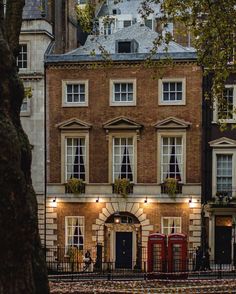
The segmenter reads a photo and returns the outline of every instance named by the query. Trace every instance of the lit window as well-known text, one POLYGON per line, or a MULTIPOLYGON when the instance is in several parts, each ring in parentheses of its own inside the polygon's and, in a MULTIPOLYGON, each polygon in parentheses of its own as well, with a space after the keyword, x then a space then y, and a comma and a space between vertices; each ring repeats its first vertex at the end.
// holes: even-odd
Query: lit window
POLYGON ((172 233, 181 233, 181 217, 163 217, 162 220, 162 233, 166 235, 168 235, 172 233))
POLYGON ((26 69, 28 64, 27 57, 27 44, 20 44, 19 47, 20 45, 20 49, 17 59, 17 65, 19 69, 26 69))
POLYGON ((113 181, 118 178, 120 179, 124 178, 128 179, 132 182, 133 182, 134 176, 134 147, 133 140, 132 136, 127 138, 113 138, 113 181))
POLYGON ((88 106, 88 81, 79 81, 73 82, 67 81, 63 81, 64 93, 63 102, 63 106, 69 107, 73 107, 73 106, 77 107, 82 106, 88 106))
POLYGON ((216 156, 217 162, 216 181, 217 188, 217 192, 226 192, 231 194, 232 190, 232 154, 217 154, 217 158, 216 156))
POLYGON ((185 104, 185 81, 184 79, 174 80, 162 79, 164 80, 159 80, 159 104, 169 105, 172 104, 174 105, 179 104, 181 105, 185 104))
POLYGON ((76 247, 80 250, 83 250, 84 248, 84 217, 82 216, 74 216, 70 217, 68 215, 65 219, 66 225, 65 243, 68 250, 68 247, 76 247))
POLYGON ((66 176, 66 180, 73 178, 83 179, 81 180, 85 181, 85 175, 86 171, 85 169, 86 161, 85 138, 66 138, 66 159, 65 163, 66 173, 65 171, 66 176))
POLYGON ((161 181, 163 182, 168 178, 174 178, 178 180, 178 181, 182 181, 183 175, 183 148, 182 137, 162 137, 161 148, 161 181))

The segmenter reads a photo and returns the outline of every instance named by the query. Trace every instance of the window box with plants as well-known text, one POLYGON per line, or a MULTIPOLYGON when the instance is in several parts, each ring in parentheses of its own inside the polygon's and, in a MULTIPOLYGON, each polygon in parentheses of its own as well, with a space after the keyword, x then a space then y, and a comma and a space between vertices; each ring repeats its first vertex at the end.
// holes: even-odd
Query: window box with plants
POLYGON ((113 189, 113 193, 119 194, 120 195, 125 198, 130 194, 133 193, 133 183, 131 183, 129 179, 125 178, 120 179, 120 178, 116 179, 112 185, 113 189))
POLYGON ((183 184, 178 181, 177 179, 173 178, 166 178, 164 182, 161 185, 161 193, 163 194, 167 194, 171 197, 175 197, 177 193, 178 194, 181 194, 182 192, 182 188, 183 184))
POLYGON ((65 182, 65 193, 67 193, 80 194, 85 193, 85 182, 81 179, 75 178, 71 178, 69 179, 68 180, 66 184, 65 182))

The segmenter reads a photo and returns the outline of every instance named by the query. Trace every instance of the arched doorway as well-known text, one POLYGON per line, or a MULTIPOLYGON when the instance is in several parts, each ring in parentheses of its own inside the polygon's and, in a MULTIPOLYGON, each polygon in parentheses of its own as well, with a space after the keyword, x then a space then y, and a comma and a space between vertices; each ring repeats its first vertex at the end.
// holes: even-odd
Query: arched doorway
POLYGON ((141 264, 141 250, 142 242, 141 237, 142 235, 140 222, 136 216, 128 212, 119 212, 117 211, 108 217, 105 223, 104 253, 105 261, 110 262, 114 268, 125 268, 129 269, 136 268, 140 268, 141 264))

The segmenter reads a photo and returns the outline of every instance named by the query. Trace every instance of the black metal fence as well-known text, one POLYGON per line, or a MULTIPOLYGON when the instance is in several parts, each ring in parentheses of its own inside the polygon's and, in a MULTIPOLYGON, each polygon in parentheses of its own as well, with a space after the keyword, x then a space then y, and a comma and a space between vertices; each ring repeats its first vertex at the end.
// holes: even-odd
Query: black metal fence
POLYGON ((144 278, 166 278, 170 279, 191 277, 195 278, 206 277, 214 277, 219 278, 228 277, 232 277, 236 278, 236 267, 233 262, 226 264, 220 264, 212 260, 207 261, 203 259, 198 263, 197 263, 192 251, 189 251, 186 259, 176 259, 171 261, 167 259, 158 260, 153 264, 151 270, 148 266, 146 251, 143 250, 141 258, 132 261, 128 268, 117 262, 104 261, 103 257, 100 261, 96 256, 96 247, 91 253, 92 259, 88 262, 84 257, 85 251, 77 250, 69 250, 63 247, 54 247, 46 249, 46 258, 49 275, 59 277, 66 277, 72 279, 77 278, 96 278, 119 279, 144 278))

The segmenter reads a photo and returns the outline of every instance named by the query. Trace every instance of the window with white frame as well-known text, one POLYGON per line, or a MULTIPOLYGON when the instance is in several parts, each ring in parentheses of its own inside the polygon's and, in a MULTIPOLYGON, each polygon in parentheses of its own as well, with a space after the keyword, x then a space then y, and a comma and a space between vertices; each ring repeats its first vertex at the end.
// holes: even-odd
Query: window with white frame
POLYGON ((236 86, 226 86, 223 92, 223 96, 221 101, 218 102, 217 109, 217 119, 229 121, 234 120, 236 120, 236 115, 235 111, 236 103, 236 86))
POLYGON ((119 105, 125 106, 134 105, 136 104, 136 81, 134 80, 126 80, 128 81, 120 80, 116 80, 118 81, 112 80, 111 83, 111 91, 110 104, 118 106, 119 105))
POLYGON ((120 178, 120 179, 124 178, 129 179, 132 183, 134 180, 134 146, 133 137, 123 137, 125 138, 119 137, 114 137, 113 140, 113 181, 116 179, 120 178))
POLYGON ((161 181, 164 182, 166 178, 174 178, 181 182, 182 180, 183 182, 183 141, 182 137, 161 137, 161 181))
POLYGON ((184 105, 185 103, 185 79, 160 79, 159 82, 159 104, 168 105, 172 104, 175 105, 184 105))
POLYGON ((17 65, 19 69, 27 69, 28 63, 28 59, 27 44, 19 44, 20 48, 19 53, 17 59, 17 65))
POLYGON ((67 248, 70 247, 76 247, 80 250, 83 250, 84 248, 84 233, 85 227, 84 220, 84 216, 68 216, 66 217, 65 218, 65 244, 67 248))
POLYGON ((25 97, 22 102, 21 108, 21 112, 20 115, 23 116, 30 116, 31 112, 31 107, 30 103, 32 96, 32 88, 30 87, 24 87, 25 97))
POLYGON ((63 81, 64 94, 63 101, 63 106, 88 106, 88 82, 87 80, 85 81, 71 81, 73 82, 67 81, 63 81))
POLYGON ((232 184, 233 168, 232 163, 233 155, 231 154, 217 154, 216 157, 216 168, 217 166, 216 175, 216 191, 221 193, 225 193, 225 192, 231 195, 232 191, 232 184))
POLYGON ((85 140, 84 136, 79 138, 66 138, 66 142, 65 169, 65 175, 66 181, 72 178, 76 178, 81 179, 85 182, 86 174, 86 147, 85 140))
POLYGON ((181 233, 181 217, 162 217, 162 226, 161 228, 162 234, 168 235, 174 233, 181 233))

